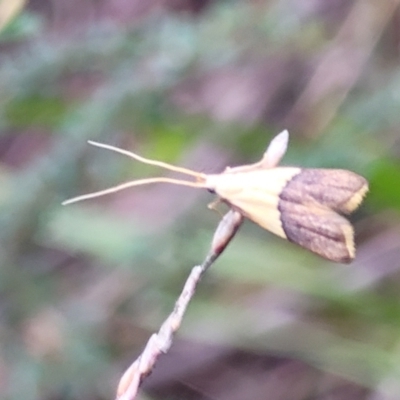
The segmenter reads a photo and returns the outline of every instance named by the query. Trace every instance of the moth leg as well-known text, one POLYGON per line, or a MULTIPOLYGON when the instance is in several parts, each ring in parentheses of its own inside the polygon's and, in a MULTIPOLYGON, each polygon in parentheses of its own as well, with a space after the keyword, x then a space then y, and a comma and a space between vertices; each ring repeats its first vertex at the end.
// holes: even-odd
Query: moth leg
POLYGON ((217 206, 222 203, 222 200, 220 198, 216 198, 216 199, 207 205, 207 208, 214 211, 218 213, 221 218, 223 218, 223 213, 219 210, 218 210, 217 206))

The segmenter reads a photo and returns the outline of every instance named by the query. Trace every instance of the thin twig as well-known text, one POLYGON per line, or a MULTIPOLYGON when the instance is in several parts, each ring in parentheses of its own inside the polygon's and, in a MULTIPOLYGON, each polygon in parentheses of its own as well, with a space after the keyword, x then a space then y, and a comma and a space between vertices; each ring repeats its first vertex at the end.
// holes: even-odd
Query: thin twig
POLYGON ((159 356, 168 352, 172 344, 173 336, 180 326, 187 307, 195 292, 197 286, 203 275, 225 249, 239 228, 243 220, 243 216, 236 211, 230 210, 224 217, 219 224, 213 238, 210 250, 203 263, 193 268, 185 284, 172 312, 162 325, 159 331, 151 336, 141 354, 124 373, 118 386, 116 400, 134 400, 137 394, 139 386, 143 381, 151 372, 159 356))

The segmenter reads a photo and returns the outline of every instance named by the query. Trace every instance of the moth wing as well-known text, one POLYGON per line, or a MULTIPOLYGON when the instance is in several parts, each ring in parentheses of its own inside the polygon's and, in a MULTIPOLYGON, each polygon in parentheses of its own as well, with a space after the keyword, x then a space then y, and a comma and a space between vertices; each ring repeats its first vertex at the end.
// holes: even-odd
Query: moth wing
POLYGON ((320 205, 342 213, 349 213, 355 210, 360 204, 365 194, 368 190, 368 183, 365 178, 350 171, 335 169, 302 169, 301 172, 292 178, 283 189, 280 195, 281 200, 285 200, 297 203, 320 205))
POLYGON ((352 172, 343 170, 315 169, 305 169, 285 167, 274 168, 243 173, 214 175, 207 177, 207 187, 213 190, 232 207, 254 222, 277 235, 296 243, 327 259, 338 262, 350 262, 355 256, 353 228, 350 223, 336 212, 348 213, 357 208, 368 189, 367 181, 362 177, 352 172))
POLYGON ((301 168, 276 168, 259 170, 248 172, 229 174, 211 175, 207 176, 207 186, 215 191, 217 195, 233 208, 240 212, 249 219, 266 229, 281 237, 286 238, 280 219, 280 214, 278 207, 282 190, 294 177, 301 172, 301 168))
POLYGON ((353 260, 355 255, 354 234, 352 226, 347 219, 338 214, 331 209, 320 206, 314 206, 300 204, 282 200, 275 204, 274 197, 264 196, 261 200, 255 195, 245 201, 241 201, 237 199, 231 203, 232 207, 257 224, 275 234, 301 246, 325 258, 336 262, 347 263, 353 260))
POLYGON ((353 226, 343 217, 335 212, 327 208, 298 204, 294 204, 290 202, 281 201, 279 205, 281 216, 282 227, 288 240, 297 244, 323 257, 336 262, 347 263, 353 260, 355 255, 354 236, 353 226))

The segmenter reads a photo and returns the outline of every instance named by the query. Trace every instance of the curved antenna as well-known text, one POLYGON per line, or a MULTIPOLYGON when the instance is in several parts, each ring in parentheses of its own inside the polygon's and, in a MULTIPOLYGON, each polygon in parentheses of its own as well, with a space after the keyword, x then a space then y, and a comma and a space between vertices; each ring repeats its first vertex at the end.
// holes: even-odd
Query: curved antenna
POLYGON ((117 192, 131 187, 153 183, 168 183, 185 186, 197 188, 207 188, 204 181, 193 182, 176 179, 160 177, 156 177, 154 178, 150 178, 131 181, 103 190, 83 195, 64 201, 61 205, 65 205, 81 201, 88 199, 99 197, 104 195, 117 192))
POLYGON ((203 179, 207 176, 205 174, 193 171, 185 168, 179 167, 163 162, 144 158, 132 152, 113 146, 93 141, 89 140, 88 143, 94 146, 110 150, 127 156, 143 163, 160 167, 173 171, 188 175, 193 176, 197 178, 203 179))

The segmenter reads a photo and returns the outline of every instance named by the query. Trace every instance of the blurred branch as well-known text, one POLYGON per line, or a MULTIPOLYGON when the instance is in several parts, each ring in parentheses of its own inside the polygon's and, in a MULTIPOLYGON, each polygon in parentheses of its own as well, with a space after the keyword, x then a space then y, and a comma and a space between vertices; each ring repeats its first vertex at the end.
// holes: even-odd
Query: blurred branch
POLYGON ((18 13, 22 10, 26 3, 26 0, 0 0, 0 31, 15 17, 16 17, 18 13))
POLYGON ((311 137, 326 128, 336 115, 339 108, 357 81, 376 44, 400 3, 399 0, 386 0, 381 2, 360 0, 355 3, 331 44, 316 66, 312 77, 302 93, 299 97, 289 116, 289 120, 294 123, 300 118, 301 122, 305 123, 311 137), (329 97, 329 105, 325 106, 325 101, 329 97), (319 108, 319 113, 314 110, 319 108))
POLYGON ((195 292, 197 286, 203 275, 224 250, 239 228, 243 220, 243 216, 238 212, 231 210, 224 217, 217 228, 212 241, 211 248, 203 263, 199 266, 195 266, 192 270, 185 284, 172 312, 162 325, 158 333, 152 335, 147 343, 145 348, 141 354, 131 365, 125 372, 120 381, 117 392, 117 400, 134 400, 137 394, 139 386, 142 382, 151 372, 159 356, 168 352, 172 344, 173 336, 180 326, 187 307, 195 292))

